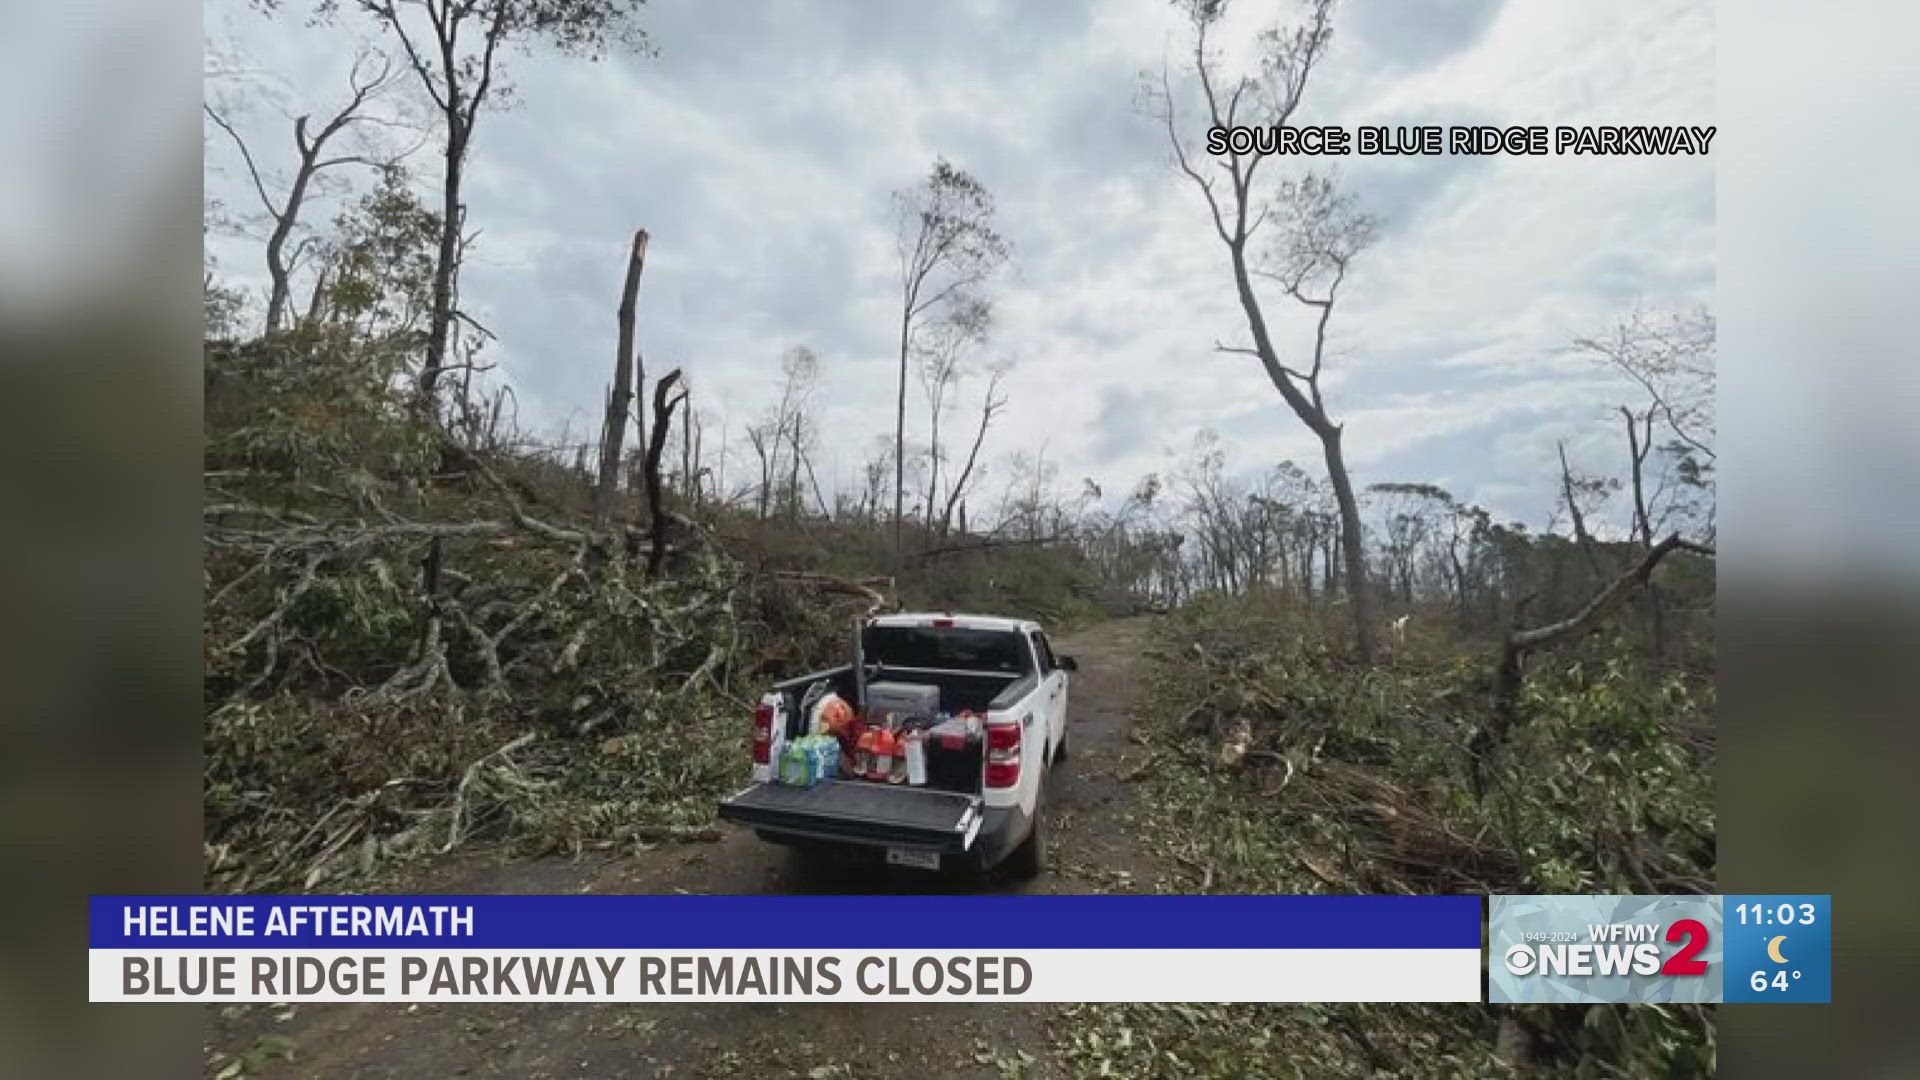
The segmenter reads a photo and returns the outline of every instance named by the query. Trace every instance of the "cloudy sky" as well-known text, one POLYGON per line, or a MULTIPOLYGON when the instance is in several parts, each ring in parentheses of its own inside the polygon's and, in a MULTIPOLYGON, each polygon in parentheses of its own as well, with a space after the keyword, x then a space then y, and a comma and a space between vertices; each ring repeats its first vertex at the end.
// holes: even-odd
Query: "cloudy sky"
MULTIPOLYGON (((998 281, 996 333, 978 362, 1009 360, 1011 404, 988 441, 990 456, 1043 447, 1065 487, 1091 476, 1112 494, 1173 463, 1203 429, 1218 432, 1234 467, 1251 471, 1291 457, 1318 472, 1318 451, 1251 358, 1212 350, 1245 337, 1222 251, 1197 192, 1171 166, 1164 132, 1135 109, 1140 74, 1182 57, 1187 37, 1166 0, 957 0, 935 4, 653 1, 643 18, 658 55, 594 63, 535 54, 510 57, 515 106, 482 118, 469 172, 469 221, 482 237, 463 274, 463 301, 500 336, 497 356, 531 427, 578 438, 594 429, 613 354, 614 308, 631 230, 653 234, 640 305, 641 344, 651 372, 681 365, 731 436, 768 404, 781 350, 805 343, 822 358, 822 467, 848 484, 878 434, 891 432, 897 316, 890 191, 914 183, 943 154, 992 190, 1016 261, 998 281)), ((1632 391, 1565 348, 1635 305, 1711 303, 1716 273, 1712 158, 1497 157, 1337 158, 1338 174, 1384 226, 1343 293, 1327 390, 1357 481, 1435 481, 1505 517, 1543 523, 1552 503, 1555 440, 1564 438, 1583 467, 1618 474, 1625 450, 1607 413, 1632 391)), ((1603 6, 1566 0, 1346 0, 1301 123, 1714 124, 1712 7, 1703 0, 1631 0, 1603 6)), ((342 87, 353 31, 261 17, 240 0, 208 5, 208 44, 252 68, 242 129, 270 148, 285 137, 276 106, 316 111, 342 87)), ((247 200, 229 145, 209 141, 208 193, 241 208, 247 200)), ((210 236, 222 275, 259 284, 257 244, 210 236)), ((1288 5, 1240 2, 1219 38, 1232 49, 1288 5)), ((984 379, 967 381, 948 430, 970 429, 984 379)))

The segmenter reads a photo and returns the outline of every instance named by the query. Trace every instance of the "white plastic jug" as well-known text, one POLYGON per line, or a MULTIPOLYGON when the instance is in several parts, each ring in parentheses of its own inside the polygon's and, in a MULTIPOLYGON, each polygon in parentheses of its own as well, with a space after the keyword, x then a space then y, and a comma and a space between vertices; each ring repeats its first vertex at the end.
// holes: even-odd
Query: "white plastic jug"
POLYGON ((916 730, 906 736, 906 756, 908 783, 913 786, 924 786, 927 782, 927 764, 923 733, 916 730))

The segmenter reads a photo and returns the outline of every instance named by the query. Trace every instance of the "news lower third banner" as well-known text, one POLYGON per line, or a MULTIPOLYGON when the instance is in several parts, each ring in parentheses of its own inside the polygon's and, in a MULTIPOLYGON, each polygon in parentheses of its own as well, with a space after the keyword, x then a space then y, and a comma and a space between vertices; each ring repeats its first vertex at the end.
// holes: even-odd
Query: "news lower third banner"
POLYGON ((556 1001, 1345 1002, 1476 1002, 1501 1003, 1828 1002, 1831 998, 1831 907, 1828 895, 1686 896, 370 896, 115 896, 90 899, 89 983, 91 1001, 556 1001))
POLYGON ((93 1002, 163 1001, 630 1002, 662 1001, 1241 1002, 1480 1002, 1484 898, 1474 896, 105 896, 90 898, 89 986, 93 1002))

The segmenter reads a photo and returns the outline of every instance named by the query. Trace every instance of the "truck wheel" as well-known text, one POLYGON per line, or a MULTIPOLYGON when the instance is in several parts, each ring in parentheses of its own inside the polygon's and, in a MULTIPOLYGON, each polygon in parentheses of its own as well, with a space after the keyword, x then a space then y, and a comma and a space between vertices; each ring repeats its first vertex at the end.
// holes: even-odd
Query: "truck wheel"
POLYGON ((1008 880, 1025 881, 1037 877, 1044 867, 1044 846, 1040 815, 1040 805, 1036 803, 1034 818, 1028 835, 1001 863, 1000 870, 1008 880))

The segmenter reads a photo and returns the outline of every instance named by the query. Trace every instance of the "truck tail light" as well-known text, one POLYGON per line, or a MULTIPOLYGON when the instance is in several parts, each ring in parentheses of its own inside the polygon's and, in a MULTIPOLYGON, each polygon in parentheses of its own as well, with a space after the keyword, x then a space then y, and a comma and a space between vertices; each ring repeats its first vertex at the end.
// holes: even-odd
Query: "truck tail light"
POLYGON ((763 702, 755 709, 753 717, 752 752, 754 764, 769 764, 772 738, 772 730, 775 711, 772 705, 763 702))
POLYGON ((986 726, 987 749, 984 782, 987 788, 1005 788, 1015 786, 1018 782, 1020 773, 1022 736, 1020 723, 1013 721, 998 722, 990 720, 986 726))

